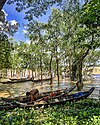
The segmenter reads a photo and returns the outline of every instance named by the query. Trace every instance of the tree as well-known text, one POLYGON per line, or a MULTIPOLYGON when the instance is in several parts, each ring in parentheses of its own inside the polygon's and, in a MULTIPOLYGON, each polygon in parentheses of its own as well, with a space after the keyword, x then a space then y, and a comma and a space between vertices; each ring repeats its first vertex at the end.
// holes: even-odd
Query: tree
POLYGON ((12 45, 8 39, 7 35, 6 35, 2 33, 1 35, 0 33, 0 70, 6 69, 6 75, 7 73, 7 68, 8 70, 11 66, 11 61, 10 63, 11 55, 12 45))
POLYGON ((0 33, 2 33, 2 32, 6 34, 13 35, 18 29, 19 24, 18 23, 14 21, 15 22, 9 21, 9 23, 6 19, 6 16, 4 11, 0 11, 0 33))
POLYGON ((98 0, 91 0, 91 1, 84 4, 81 10, 80 15, 80 22, 88 26, 89 27, 91 27, 96 28, 100 26, 100 14, 99 16, 100 10, 100 1, 98 0))
POLYGON ((88 41, 90 41, 89 44, 87 44, 88 47, 87 54, 84 55, 87 55, 91 49, 93 51, 96 49, 99 47, 100 47, 100 42, 99 40, 100 36, 99 31, 100 33, 100 14, 99 16, 100 10, 99 8, 100 2, 99 0, 91 0, 91 1, 86 3, 82 8, 80 12, 80 23, 84 26, 85 24, 88 29, 89 27, 88 31, 89 33, 89 37, 88 41))
POLYGON ((0 0, 0 11, 1 11, 3 7, 7 0, 0 0))
POLYGON ((46 14, 48 8, 54 5, 54 4, 58 4, 56 3, 61 4, 62 2, 62 0, 48 0, 50 1, 46 0, 41 1, 43 0, 10 0, 6 3, 11 4, 13 4, 15 1, 16 5, 16 9, 18 12, 22 12, 20 11, 25 10, 26 15, 25 19, 29 19, 27 20, 31 21, 29 20, 33 20, 34 15, 36 17, 42 16, 42 14, 46 14), (28 7, 28 11, 27 9, 28 7))
MULTIPOLYGON (((51 58, 50 61, 51 59, 50 63, 52 62, 52 58, 55 58, 56 62, 56 72, 58 80, 58 84, 59 82, 59 74, 60 76, 59 71, 59 65, 60 61, 59 63, 60 59, 60 48, 62 33, 61 32, 60 25, 59 25, 62 20, 61 13, 61 11, 57 9, 52 9, 52 13, 48 21, 48 24, 46 28, 48 35, 48 40, 49 48, 51 49, 47 49, 50 51, 51 58)), ((50 71, 51 73, 51 69, 50 67, 50 71)), ((51 68, 51 64, 50 65, 51 68)))
POLYGON ((38 61, 40 71, 41 73, 40 72, 41 76, 41 83, 43 78, 42 77, 44 63, 44 59, 46 54, 45 53, 45 46, 44 33, 43 34, 44 31, 43 26, 44 28, 44 24, 36 21, 34 21, 29 24, 28 25, 28 35, 31 41, 31 44, 33 44, 37 45, 37 47, 35 51, 34 52, 34 53, 36 57, 34 58, 37 58, 39 62, 38 61))
POLYGON ((10 0, 6 3, 11 4, 17 3, 16 4, 16 9, 19 13, 20 12, 24 10, 26 15, 25 18, 26 19, 29 21, 33 20, 35 15, 36 19, 37 18, 40 16, 44 15, 42 14, 46 15, 47 10, 54 5, 61 6, 59 7, 63 8, 63 3, 66 1, 67 5, 70 3, 73 4, 81 3, 82 5, 85 1, 86 2, 91 0, 67 0, 67 1, 65 0, 10 0))

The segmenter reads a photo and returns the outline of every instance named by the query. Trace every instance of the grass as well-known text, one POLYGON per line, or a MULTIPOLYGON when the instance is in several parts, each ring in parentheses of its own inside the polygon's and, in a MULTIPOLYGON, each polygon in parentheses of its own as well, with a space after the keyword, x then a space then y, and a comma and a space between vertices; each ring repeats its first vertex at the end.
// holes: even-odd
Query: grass
POLYGON ((73 102, 69 103, 68 101, 65 105, 57 105, 53 107, 43 108, 35 110, 32 108, 26 109, 18 108, 13 109, 15 110, 11 110, 3 111, 5 110, 0 111, 0 125, 100 125, 100 102, 96 100, 90 99, 86 99, 78 102, 73 102))

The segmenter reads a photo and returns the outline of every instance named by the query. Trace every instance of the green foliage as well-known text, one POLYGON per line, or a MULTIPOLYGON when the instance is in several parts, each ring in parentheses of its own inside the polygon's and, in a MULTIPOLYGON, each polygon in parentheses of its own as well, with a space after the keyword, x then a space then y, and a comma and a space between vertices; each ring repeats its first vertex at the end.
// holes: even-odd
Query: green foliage
POLYGON ((29 21, 33 20, 33 16, 38 17, 44 15, 42 14, 46 15, 47 9, 55 4, 60 5, 62 5, 60 4, 64 1, 60 0, 42 0, 44 1, 38 0, 9 0, 8 3, 9 4, 13 4, 15 1, 16 5, 16 9, 18 12, 22 12, 20 11, 25 10, 26 15, 25 19, 29 19, 27 20, 29 21))
POLYGON ((14 48, 11 53, 12 57, 12 67, 13 69, 17 69, 22 70, 20 69, 28 68, 28 65, 31 63, 28 61, 32 61, 30 59, 30 49, 28 44, 23 42, 24 41, 19 41, 19 43, 15 42, 15 44, 13 40, 13 48, 14 48))
MULTIPOLYGON (((55 70, 55 66, 57 65, 56 61, 58 58, 59 62, 59 70, 62 70, 63 66, 65 68, 67 67, 68 71, 70 68, 70 75, 73 71, 72 72, 73 65, 76 65, 76 72, 76 76, 78 76, 77 74, 81 74, 77 71, 81 70, 78 63, 82 61, 82 66, 84 61, 85 63, 85 59, 89 53, 90 50, 93 51, 100 46, 99 41, 98 35, 99 37, 99 32, 95 29, 91 29, 91 30, 86 26, 88 25, 83 25, 83 23, 80 24, 79 11, 80 10, 76 7, 80 7, 77 1, 74 3, 70 3, 70 5, 66 4, 68 3, 62 5, 62 10, 53 8, 50 16, 47 23, 43 23, 33 20, 27 25, 27 29, 28 33, 27 35, 30 39, 31 40, 31 44, 30 45, 23 43, 23 42, 18 45, 15 48, 16 53, 14 54, 13 63, 13 67, 22 68, 36 69, 40 70, 40 66, 42 71, 42 69, 49 70, 50 60, 52 56, 52 70, 55 70), (66 8, 65 5, 69 5, 66 8)), ((34 4, 33 8, 37 5, 38 7, 38 4, 44 4, 39 1, 35 4, 34 1, 32 4, 32 1, 28 1, 28 3, 33 5, 34 4)), ((21 1, 14 1, 19 3, 16 4, 21 5, 21 1)), ((85 10, 83 8, 82 14, 84 14, 85 10)), ((34 12, 30 11, 28 12, 31 14, 34 12)), ((38 11, 42 14, 42 11, 38 11)))
MULTIPOLYGON (((86 2, 87 0, 84 0, 85 5, 82 2, 80 7, 80 1, 78 0, 71 0, 67 1, 59 0, 42 0, 44 1, 38 0, 9 0, 8 3, 11 4, 15 2, 16 4, 16 10, 19 12, 23 10, 25 10, 26 14, 26 19, 27 19, 31 22, 27 25, 27 29, 28 33, 27 35, 31 41, 31 43, 29 44, 23 42, 17 43, 13 45, 14 50, 11 51, 12 59, 11 61, 13 69, 18 68, 16 69, 28 68, 33 70, 38 69, 38 71, 46 70, 50 69, 50 60, 52 56, 52 70, 54 71, 56 66, 60 66, 57 69, 62 71, 62 69, 66 69, 70 70, 70 75, 74 71, 77 77, 79 73, 80 75, 79 70, 81 72, 83 64, 87 64, 84 62, 90 59, 86 59, 90 53, 91 56, 92 51, 93 51, 100 46, 99 39, 100 34, 99 31, 100 31, 99 24, 99 10, 100 12, 99 5, 99 0, 89 0, 91 2, 86 2), (33 20, 33 16, 38 17, 44 13, 45 15, 47 10, 50 6, 57 5, 57 4, 61 5, 61 9, 57 9, 53 8, 50 16, 47 23, 43 23, 33 20), (80 64, 78 63, 83 62, 80 64)), ((7 59, 5 59, 5 54, 2 54, 2 60, 3 60, 0 64, 4 67, 3 64, 4 60, 8 62, 9 58, 11 58, 9 53, 6 52, 7 59)), ((9 67, 8 64, 5 67, 9 67)), ((1 53, 4 51, 1 48, 2 52, 1 53)), ((96 59, 93 61, 97 61, 96 59)), ((9 44, 8 47, 9 49, 9 44)))
POLYGON ((12 48, 7 36, 8 35, 6 35, 2 33, 1 35, 0 33, 0 69, 6 68, 6 69, 11 67, 10 58, 11 60, 11 54, 10 53, 12 48))
POLYGON ((81 16, 81 21, 82 23, 87 25, 90 26, 92 25, 92 27, 96 27, 100 26, 100 14, 99 16, 100 12, 100 1, 98 0, 91 0, 91 1, 87 3, 82 7, 81 16))
POLYGON ((73 102, 69 103, 68 101, 65 105, 56 106, 52 107, 47 107, 49 108, 43 109, 43 108, 35 110, 32 108, 27 109, 17 108, 13 110, 4 111, 0 111, 1 121, 0 119, 0 124, 7 125, 32 125, 30 124, 37 125, 64 125, 62 124, 69 125, 99 125, 100 123, 100 102, 96 101, 98 100, 85 99, 87 100, 82 100, 78 102, 73 102))

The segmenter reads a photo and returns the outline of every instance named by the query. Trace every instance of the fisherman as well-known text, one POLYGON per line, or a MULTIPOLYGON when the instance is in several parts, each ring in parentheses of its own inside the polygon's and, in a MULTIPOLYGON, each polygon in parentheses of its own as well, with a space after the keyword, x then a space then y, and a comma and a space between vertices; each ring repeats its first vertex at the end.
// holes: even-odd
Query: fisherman
POLYGON ((32 103, 37 99, 39 94, 39 90, 38 89, 34 89, 29 92, 26 92, 26 96, 31 98, 31 103, 32 103))

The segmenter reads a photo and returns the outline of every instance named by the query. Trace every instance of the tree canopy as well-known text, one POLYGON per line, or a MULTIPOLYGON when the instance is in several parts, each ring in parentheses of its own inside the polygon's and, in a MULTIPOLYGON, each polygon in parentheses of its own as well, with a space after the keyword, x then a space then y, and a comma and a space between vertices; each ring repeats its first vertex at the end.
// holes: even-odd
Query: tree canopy
MULTIPOLYGON (((28 30, 27 36, 30 40, 30 44, 28 44, 22 41, 13 45, 14 50, 11 50, 9 42, 6 38, 1 35, 4 39, 2 41, 2 50, 1 48, 2 61, 5 57, 6 50, 8 54, 6 54, 7 58, 5 65, 5 67, 9 68, 8 63, 9 62, 8 59, 12 59, 11 64, 13 68, 21 69, 26 68, 27 68, 33 71, 37 70, 41 75, 41 80, 43 72, 47 72, 52 76, 53 71, 57 76, 59 82, 59 77, 65 69, 67 73, 69 73, 71 80, 78 80, 81 84, 82 82, 82 69, 88 65, 87 61, 92 55, 92 54, 97 56, 97 58, 90 60, 91 63, 95 63, 98 59, 98 54, 97 50, 100 46, 100 21, 99 14, 100 10, 99 7, 100 1, 98 0, 88 0, 90 1, 84 0, 84 2, 83 3, 78 0, 70 0, 66 1, 60 0, 26 0, 9 0, 8 3, 11 4, 15 2, 16 4, 16 10, 19 12, 25 10, 26 14, 25 20, 26 18, 30 21, 27 25, 27 32, 28 30), (60 8, 53 8, 48 20, 46 23, 42 23, 34 19, 34 15, 37 18, 43 14, 46 14, 47 9, 54 5, 62 7, 60 8), (5 48, 5 51, 2 55, 2 53, 5 48), (4 46, 3 44, 4 41, 4 46)), ((9 21, 8 23, 4 18, 4 13, 1 13, 2 17, 3 23, 8 25, 9 21)), ((2 24, 1 28, 2 28, 4 33, 9 33, 5 29, 2 24)))

